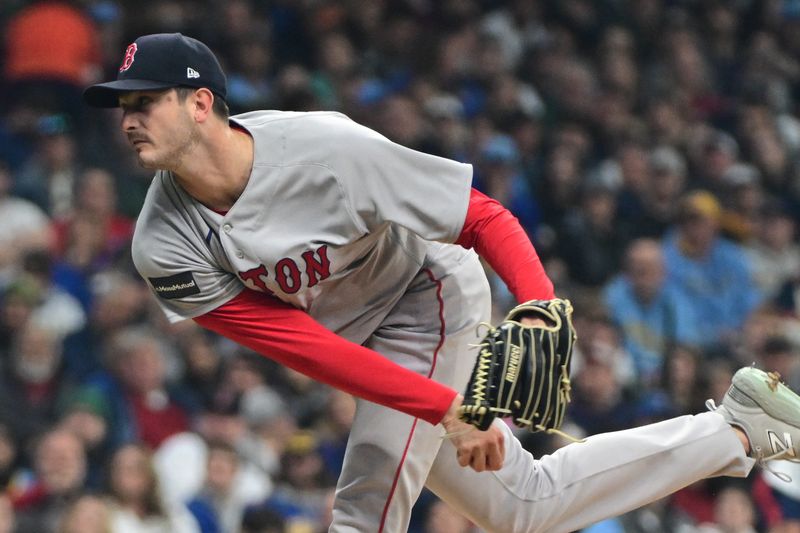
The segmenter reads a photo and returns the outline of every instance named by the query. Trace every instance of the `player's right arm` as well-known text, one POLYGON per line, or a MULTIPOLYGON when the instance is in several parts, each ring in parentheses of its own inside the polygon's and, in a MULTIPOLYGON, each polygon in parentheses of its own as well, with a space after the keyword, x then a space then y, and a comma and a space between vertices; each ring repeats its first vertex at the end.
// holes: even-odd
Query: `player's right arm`
POLYGON ((503 465, 505 448, 503 432, 496 426, 487 431, 479 431, 459 420, 457 414, 463 398, 452 389, 400 366, 374 351, 340 337, 317 322, 305 312, 268 295, 246 289, 233 299, 214 310, 193 319, 203 327, 229 338, 305 375, 361 398, 395 409, 433 424, 442 423, 456 448, 459 463, 479 471, 499 469, 503 465))
POLYGON ((216 309, 193 319, 200 325, 252 349, 273 360, 315 379, 356 396, 406 413, 434 424, 441 422, 456 396, 456 391, 396 364, 374 351, 340 337, 317 322, 305 312, 268 295, 245 289, 235 298, 216 309))

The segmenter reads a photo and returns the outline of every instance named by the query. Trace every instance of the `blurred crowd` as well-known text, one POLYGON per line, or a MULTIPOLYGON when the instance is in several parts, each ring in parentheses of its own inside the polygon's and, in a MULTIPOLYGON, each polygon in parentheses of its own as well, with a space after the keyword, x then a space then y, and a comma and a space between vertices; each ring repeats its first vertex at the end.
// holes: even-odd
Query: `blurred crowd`
MULTIPOLYGON (((501 201, 518 217, 534 242, 559 295, 574 301, 578 334, 569 432, 590 435, 704 410, 705 398, 720 400, 736 367, 753 363, 780 372, 787 384, 800 389, 800 247, 796 230, 800 215, 800 124, 794 103, 800 94, 800 1, 791 0, 140 0, 10 1, 0 3, 0 331, 0 533, 185 532, 318 533, 327 529, 333 492, 355 406, 354 400, 188 323, 169 325, 130 263, 129 240, 152 173, 140 169, 119 130, 119 111, 90 109, 80 101, 84 86, 115 77, 125 46, 140 34, 179 31, 209 43, 228 73, 228 102, 233 113, 254 109, 339 110, 408 147, 474 164, 474 186, 501 201)), ((795 476, 792 484, 758 471, 747 480, 713 479, 696 484, 655 504, 584 530, 594 533, 791 533, 800 531, 800 471, 792 464, 775 464, 774 469, 795 476)), ((426 491, 415 509, 410 531, 417 533, 475 533, 476 528, 426 491)), ((521 433, 525 446, 538 456, 564 445, 554 438, 521 433)), ((498 317, 514 302, 504 285, 490 272, 498 317)))

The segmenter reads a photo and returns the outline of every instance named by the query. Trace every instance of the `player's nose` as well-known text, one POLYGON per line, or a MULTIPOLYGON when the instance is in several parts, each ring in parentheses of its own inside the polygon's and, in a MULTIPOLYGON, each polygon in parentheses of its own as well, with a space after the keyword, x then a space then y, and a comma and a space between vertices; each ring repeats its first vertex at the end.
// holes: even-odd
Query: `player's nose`
POLYGON ((122 130, 127 132, 135 129, 138 127, 139 123, 135 113, 129 110, 123 110, 121 122, 121 126, 122 130))

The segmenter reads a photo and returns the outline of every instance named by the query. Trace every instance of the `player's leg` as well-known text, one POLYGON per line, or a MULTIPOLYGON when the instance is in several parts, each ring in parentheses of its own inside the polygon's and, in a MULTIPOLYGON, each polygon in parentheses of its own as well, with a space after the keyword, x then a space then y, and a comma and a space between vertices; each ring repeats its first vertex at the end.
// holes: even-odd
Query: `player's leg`
POLYGON ((607 517, 618 515, 665 496, 697 480, 718 475, 745 476, 753 466, 753 460, 745 456, 742 445, 731 428, 718 413, 706 413, 695 416, 688 416, 634 429, 591 437, 582 443, 572 444, 536 461, 507 430, 506 460, 501 471, 479 473, 460 467, 456 461, 454 447, 449 442, 443 445, 429 475, 427 486, 451 505, 488 531, 497 533, 540 532, 556 533, 573 531, 607 517))
MULTIPOLYGON (((443 441, 443 428, 376 404, 359 400, 336 493, 331 531, 336 533, 351 532, 399 532, 407 530, 410 512, 424 485, 430 468, 443 441)), ((370 339, 367 345, 405 367, 447 384, 466 380, 458 360, 466 355, 462 351, 475 339, 476 313, 487 321, 490 307, 487 282, 476 258, 469 258, 453 273, 440 279, 435 271, 424 271, 370 339)))
POLYGON ((745 476, 756 461, 745 455, 743 443, 731 426, 737 426, 747 435, 752 455, 762 462, 780 458, 800 463, 800 397, 780 382, 779 375, 748 367, 738 370, 720 408, 709 402, 710 413, 682 417, 629 430, 590 437, 586 442, 570 445, 538 461, 525 452, 508 431, 507 459, 501 471, 484 475, 459 468, 453 456, 452 443, 443 445, 429 475, 428 486, 457 508, 491 531, 566 532, 580 528, 606 517, 617 515, 663 497, 697 480, 720 475, 745 476), (461 488, 482 486, 480 493, 461 488))
MULTIPOLYGON (((329 531, 338 533, 375 531, 380 532, 406 531, 411 510, 420 493, 431 466, 442 443, 443 429, 397 411, 359 399, 356 406, 356 412, 348 442, 342 471, 338 481, 333 512, 333 523, 329 531)), ((388 343, 383 342, 379 345, 383 353, 391 352, 388 343)))

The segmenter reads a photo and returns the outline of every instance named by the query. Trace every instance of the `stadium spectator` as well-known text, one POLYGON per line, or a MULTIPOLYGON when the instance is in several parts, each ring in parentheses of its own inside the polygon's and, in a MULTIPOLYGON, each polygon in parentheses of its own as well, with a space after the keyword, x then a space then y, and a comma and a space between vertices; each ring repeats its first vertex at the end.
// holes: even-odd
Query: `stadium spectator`
POLYGON ((27 253, 21 260, 22 269, 18 277, 31 282, 39 296, 37 304, 32 310, 30 319, 49 329, 56 336, 64 337, 79 331, 86 325, 87 317, 79 301, 73 296, 54 282, 53 271, 54 267, 52 254, 45 250, 35 250, 27 253))
POLYGON ((706 191, 694 191, 683 197, 681 205, 681 215, 675 232, 667 236, 664 243, 664 253, 668 282, 677 286, 684 292, 694 307, 694 316, 704 327, 703 348, 709 348, 731 342, 749 315, 762 300, 752 277, 750 264, 742 249, 719 235, 721 207, 715 196, 706 191))
POLYGON ((13 502, 17 517, 17 527, 19 531, 55 531, 68 508, 82 492, 86 474, 86 460, 82 443, 78 437, 63 429, 55 429, 43 434, 35 448, 33 461, 34 465, 34 473, 33 482, 25 491, 14 498, 13 502))
POLYGON ((622 261, 622 254, 630 238, 628 228, 617 216, 617 196, 609 186, 600 182, 584 184, 581 194, 581 199, 578 205, 567 213, 563 220, 563 226, 560 230, 560 236, 558 253, 565 261, 569 268, 570 278, 587 287, 598 288, 604 284, 619 271, 622 261))
POLYGON ((635 236, 659 239, 663 237, 674 223, 677 215, 678 200, 684 191, 687 180, 687 171, 685 159, 681 153, 669 146, 664 145, 653 149, 649 155, 649 165, 651 171, 648 176, 649 180, 640 194, 641 210, 630 217, 632 232, 635 236))
POLYGON ((162 500, 159 489, 157 476, 153 467, 151 455, 145 447, 134 444, 124 445, 113 453, 109 466, 108 490, 110 495, 110 520, 112 533, 199 533, 200 529, 195 519, 185 507, 168 505, 162 500))
POLYGON ((100 45, 96 28, 86 12, 71 2, 54 0, 32 2, 9 19, 4 34, 4 79, 8 86, 12 104, 21 101, 29 102, 43 111, 67 111, 74 120, 79 120, 85 115, 81 101, 81 90, 87 84, 97 80, 100 74, 100 45))
POLYGON ((730 487, 725 489, 717 496, 714 508, 714 519, 712 523, 703 523, 697 528, 698 533, 755 533, 756 517, 755 508, 751 498, 748 493, 741 489, 730 487))
POLYGON ((645 385, 658 383, 666 355, 675 344, 700 344, 702 340, 698 322, 693 314, 694 310, 691 304, 678 288, 666 282, 664 259, 660 243, 651 239, 639 239, 631 243, 627 250, 623 272, 609 282, 604 291, 604 301, 612 319, 622 332, 626 348, 633 358, 640 381, 645 385))
POLYGON ((198 327, 189 327, 178 334, 176 346, 180 352, 183 371, 181 385, 186 391, 196 409, 201 410, 212 410, 224 378, 225 363, 211 336, 198 327))
POLYGON ((0 368, 7 369, 13 344, 18 333, 30 320, 34 310, 40 304, 41 294, 39 285, 29 276, 18 276, 11 279, 9 284, 4 288, 0 305, 0 368))
POLYGON ((327 513, 327 508, 330 503, 329 498, 334 489, 335 483, 334 479, 328 477, 324 468, 323 460, 319 453, 317 440, 311 433, 301 431, 295 433, 287 442, 286 450, 282 456, 281 468, 273 493, 261 505, 278 513, 293 527, 298 527, 302 524, 315 530, 331 525, 322 523, 327 513))
POLYGON ((575 389, 570 418, 588 434, 594 434, 617 430, 627 425, 634 416, 635 410, 631 389, 635 376, 631 356, 624 350, 618 330, 606 317, 589 317, 583 323, 583 339, 579 339, 575 349, 574 385, 575 389))
POLYGON ((800 247, 796 242, 796 219, 790 214, 783 200, 773 199, 764 204, 761 208, 754 239, 746 243, 745 250, 753 267, 753 277, 767 302, 774 302, 782 288, 793 280, 800 277, 800 247))
POLYGON ((525 178, 521 164, 521 156, 513 138, 507 135, 496 134, 489 138, 481 148, 479 156, 476 162, 476 171, 473 179, 475 186, 507 207, 520 221, 523 227, 530 233, 534 232, 541 218, 540 209, 531 192, 529 184, 525 178))
POLYGON ((320 440, 319 447, 319 452, 323 459, 327 474, 333 479, 337 479, 341 472, 343 463, 347 439, 355 414, 356 404, 353 397, 339 390, 333 389, 328 392, 328 400, 325 411, 315 428, 320 440))
POLYGON ((236 451, 232 446, 222 443, 211 443, 208 448, 205 482, 199 493, 187 504, 189 509, 194 515, 201 527, 202 533, 237 531, 243 519, 247 506, 255 504, 265 499, 269 488, 255 471, 247 471, 247 466, 241 462, 236 451))
POLYGON ((100 376, 90 384, 103 392, 112 412, 111 443, 141 442, 154 450, 170 436, 189 430, 191 415, 178 399, 183 397, 180 390, 170 387, 166 380, 166 357, 164 345, 149 331, 139 328, 126 328, 114 335, 107 352, 112 370, 110 375, 100 376))
POLYGON ((123 250, 132 237, 133 229, 133 221, 119 213, 117 209, 117 193, 114 179, 108 171, 98 168, 86 168, 77 178, 75 186, 75 202, 74 211, 54 221, 56 236, 56 253, 63 254, 69 250, 68 239, 70 222, 77 216, 86 217, 91 224, 97 227, 101 236, 100 248, 94 256, 90 256, 87 260, 78 261, 78 264, 89 263, 97 266, 97 262, 107 263, 123 250))
MULTIPOLYGON (((87 381, 111 369, 111 361, 103 355, 113 335, 126 327, 139 324, 146 311, 148 301, 140 281, 133 278, 131 274, 122 269, 109 269, 96 274, 89 279, 89 295, 82 295, 84 305, 90 308, 88 325, 64 340, 64 355, 65 373, 78 381, 87 381)), ((64 272, 59 264, 55 266, 55 276, 57 280, 63 281, 64 272)))
POLYGON ((260 35, 252 35, 239 39, 235 46, 235 52, 233 66, 228 75, 228 103, 234 113, 250 109, 263 108, 269 108, 273 97, 272 92, 271 51, 268 40, 260 35))
POLYGON ((698 169, 698 174, 695 178, 694 186, 699 186, 715 195, 724 194, 726 186, 723 177, 733 166, 739 162, 739 145, 735 138, 723 131, 711 130, 698 133, 696 141, 693 145, 689 146, 689 150, 693 157, 694 168, 698 169))
POLYGON ((0 161, 0 210, 3 214, 3 223, 0 227, 0 287, 5 286, 13 275, 14 268, 26 253, 33 250, 50 249, 53 243, 53 236, 50 227, 50 218, 37 206, 28 200, 15 196, 10 193, 13 183, 9 168, 4 162, 0 161))
POLYGON ((100 496, 92 494, 86 494, 77 498, 75 502, 71 504, 65 513, 58 527, 57 533, 112 533, 109 514, 109 509, 105 500, 100 496))
POLYGON ((59 419, 58 423, 60 427, 71 432, 81 439, 87 458, 87 470, 85 487, 97 490, 101 488, 105 458, 109 450, 109 422, 111 414, 109 406, 99 390, 85 386, 74 387, 59 399, 59 419))
POLYGON ((62 363, 60 337, 38 322, 30 320, 18 331, 10 358, 8 371, 0 377, 0 419, 10 426, 13 433, 20 438, 28 439, 45 431, 56 423, 58 418, 57 403, 68 391, 71 384, 62 378, 62 363))
POLYGON ((35 151, 24 166, 16 173, 13 193, 32 202, 52 217, 66 216, 74 207, 74 191, 81 164, 78 152, 77 139, 66 115, 45 115, 37 121, 37 131, 38 137, 35 151))
POLYGON ((708 391, 707 387, 705 367, 705 361, 700 350, 687 345, 674 344, 666 354, 661 377, 660 390, 664 391, 672 408, 679 414, 691 414, 703 409, 708 391))
POLYGON ((739 244, 744 244, 752 240, 755 235, 765 195, 761 181, 760 172, 754 167, 747 164, 739 163, 734 165, 725 172, 722 178, 723 184, 721 199, 723 210, 720 221, 721 230, 724 235, 739 244))

